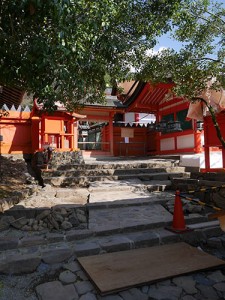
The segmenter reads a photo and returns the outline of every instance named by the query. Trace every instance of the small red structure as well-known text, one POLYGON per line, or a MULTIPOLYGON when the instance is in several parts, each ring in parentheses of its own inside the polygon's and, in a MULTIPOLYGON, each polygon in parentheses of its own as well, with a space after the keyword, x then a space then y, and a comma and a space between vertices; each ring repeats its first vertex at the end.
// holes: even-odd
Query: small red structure
MULTIPOLYGON (((212 171, 210 172, 217 171, 225 171, 225 148, 223 147, 222 146, 220 141, 217 136, 216 130, 212 120, 211 116, 207 116, 205 117, 204 118, 204 135, 205 141, 204 145, 205 155, 205 168, 203 171, 207 172, 212 171), (222 164, 221 168, 212 168, 211 165, 210 155, 213 151, 217 151, 221 152, 222 156, 222 164)), ((221 134, 224 138, 225 136, 225 111, 220 111, 222 112, 218 113, 216 118, 219 126, 220 128, 221 134)))
POLYGON ((172 83, 162 83, 154 85, 147 83, 140 82, 138 83, 134 83, 129 92, 127 97, 123 100, 123 104, 127 105, 126 112, 138 112, 142 113, 155 114, 156 118, 156 122, 155 127, 150 125, 147 130, 148 140, 146 151, 146 154, 153 155, 173 154, 180 153, 199 153, 203 151, 202 143, 203 131, 198 130, 196 120, 186 120, 187 113, 189 105, 189 101, 175 96, 171 93, 172 83))
POLYGON ((54 113, 50 113, 43 111, 41 105, 38 105, 36 100, 34 103, 33 110, 31 115, 32 125, 31 132, 32 130, 32 148, 33 152, 37 151, 49 145, 58 151, 71 151, 77 148, 77 141, 76 136, 77 130, 77 120, 84 118, 86 117, 80 114, 74 113, 68 113, 63 107, 59 107, 54 113))
POLYGON ((108 95, 107 100, 105 104, 86 104, 80 112, 68 113, 62 106, 58 105, 58 109, 54 113, 50 113, 43 111, 42 106, 35 101, 32 112, 13 112, 9 111, 9 115, 4 117, 0 118, 0 127, 3 138, 1 142, 1 153, 32 153, 42 150, 49 145, 57 151, 72 151, 76 149, 81 149, 84 155, 89 155, 136 156, 187 153, 198 153, 203 151, 202 144, 203 131, 198 131, 195 120, 187 121, 186 118, 189 102, 181 98, 174 97, 171 92, 172 83, 164 83, 153 85, 149 83, 139 82, 134 82, 127 86, 125 95, 120 96, 121 101, 115 96, 108 95), (139 117, 139 113, 154 114, 156 118, 156 123, 142 124, 139 117), (125 115, 132 112, 135 119, 131 122, 125 122, 125 115))

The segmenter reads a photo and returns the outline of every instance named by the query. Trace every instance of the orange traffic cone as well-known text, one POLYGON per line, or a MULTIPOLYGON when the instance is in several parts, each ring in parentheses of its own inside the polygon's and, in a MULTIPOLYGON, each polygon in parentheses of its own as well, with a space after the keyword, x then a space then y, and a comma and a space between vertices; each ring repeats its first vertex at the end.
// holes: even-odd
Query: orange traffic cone
POLYGON ((174 212, 173 217, 173 221, 172 226, 168 227, 166 227, 167 229, 176 233, 181 233, 186 232, 191 230, 185 225, 184 215, 183 212, 182 203, 179 190, 177 190, 175 196, 174 212))

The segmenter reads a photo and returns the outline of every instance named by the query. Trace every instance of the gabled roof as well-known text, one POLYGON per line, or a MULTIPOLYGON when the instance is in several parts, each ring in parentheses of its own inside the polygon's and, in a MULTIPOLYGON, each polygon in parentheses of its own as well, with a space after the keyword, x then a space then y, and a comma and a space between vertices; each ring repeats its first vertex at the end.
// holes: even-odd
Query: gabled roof
POLYGON ((151 113, 155 113, 159 109, 159 105, 162 104, 162 103, 165 98, 165 96, 173 86, 173 83, 159 83, 154 85, 150 83, 140 82, 133 86, 134 90, 133 92, 132 90, 131 96, 127 95, 127 96, 124 100, 123 104, 127 107, 126 112, 136 112, 151 113))
POLYGON ((85 102, 84 106, 86 107, 91 106, 97 107, 114 108, 125 108, 125 105, 119 100, 118 100, 117 96, 107 95, 106 96, 106 101, 103 103, 91 103, 85 102))

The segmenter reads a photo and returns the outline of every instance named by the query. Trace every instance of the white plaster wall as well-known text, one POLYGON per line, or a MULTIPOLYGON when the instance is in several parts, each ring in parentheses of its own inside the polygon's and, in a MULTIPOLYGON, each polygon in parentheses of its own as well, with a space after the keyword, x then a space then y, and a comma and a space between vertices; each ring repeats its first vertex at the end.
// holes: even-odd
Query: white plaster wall
POLYGON ((156 118, 154 114, 151 114, 139 113, 139 117, 140 123, 145 123, 143 124, 155 122, 156 118))
MULTIPOLYGON (((145 124, 153 122, 155 122, 155 118, 156 119, 154 114, 151 114, 139 113, 139 123, 143 124, 143 123, 145 124)), ((125 116, 125 123, 130 123, 132 124, 135 120, 135 113, 126 113, 125 116)))
POLYGON ((133 113, 126 113, 125 116, 124 121, 125 119, 125 123, 130 123, 132 126, 133 121, 134 123, 135 118, 135 114, 133 113))
POLYGON ((190 148, 194 148, 194 134, 189 134, 191 135, 179 136, 177 138, 177 148, 180 149, 190 148))
POLYGON ((174 138, 169 138, 165 139, 162 139, 160 142, 160 149, 161 151, 170 150, 174 150, 175 148, 175 142, 174 138))
MULTIPOLYGON (((181 155, 180 165, 182 166, 186 166, 195 167, 205 168, 205 160, 204 153, 200 153, 202 154, 185 155, 181 155)), ((210 167, 213 168, 222 168, 222 152, 220 151, 210 152, 210 167)))

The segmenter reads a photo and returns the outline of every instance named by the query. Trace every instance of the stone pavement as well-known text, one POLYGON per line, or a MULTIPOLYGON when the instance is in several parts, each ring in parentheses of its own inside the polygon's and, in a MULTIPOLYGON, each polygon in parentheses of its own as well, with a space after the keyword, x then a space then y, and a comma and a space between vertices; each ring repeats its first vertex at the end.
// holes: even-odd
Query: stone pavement
MULTIPOLYGON (((219 270, 200 272, 184 276, 181 276, 140 287, 134 287, 127 290, 104 297, 100 296, 93 285, 88 279, 75 259, 71 259, 66 263, 62 264, 50 265, 46 263, 41 263, 38 268, 34 273, 22 276, 0 276, 1 288, 0 300, 33 300, 37 299, 46 300, 131 300, 159 299, 178 300, 192 300, 196 299, 201 300, 206 299, 213 300, 225 299, 225 279, 224 270, 219 270)), ((163 266, 158 266, 162 268, 163 266)))
MULTIPOLYGON (((225 269, 218 269, 181 276, 140 287, 136 287, 107 296, 102 297, 95 288, 82 270, 76 259, 79 256, 98 254, 115 251, 119 251, 174 242, 184 240, 193 244, 201 242, 202 248, 225 260, 225 236, 221 232, 218 226, 218 222, 208 222, 206 218, 198 213, 186 218, 191 227, 195 228, 195 232, 179 235, 175 234, 163 228, 171 223, 172 215, 161 205, 174 197, 173 193, 151 193, 147 198, 141 190, 142 198, 126 199, 120 201, 114 200, 111 193, 110 201, 90 203, 89 208, 90 219, 89 229, 81 230, 72 230, 65 232, 56 232, 28 233, 10 230, 1 233, 0 247, 1 253, 0 258, 0 270, 6 275, 0 275, 0 300, 7 300, 98 300, 125 300, 166 299, 170 300, 215 299, 225 299, 225 269), (7 248, 12 250, 3 251, 7 248), (25 272, 30 274, 21 275, 25 272)), ((43 190, 39 194, 47 192, 43 190)))
MULTIPOLYGON (((164 300, 225 299, 225 269, 209 270, 176 277, 147 285, 131 288, 121 292, 102 297, 95 288, 81 268, 77 261, 77 257, 116 251, 130 250, 141 247, 158 245, 180 241, 185 241, 220 258, 225 260, 225 235, 221 231, 218 225, 218 221, 209 222, 204 214, 194 212, 185 217, 187 225, 195 230, 184 234, 176 234, 166 230, 165 226, 171 224, 172 215, 166 208, 165 204, 173 200, 174 192, 154 192, 150 194, 138 181, 131 181, 94 183, 87 189, 77 189, 80 201, 79 205, 85 204, 86 197, 90 193, 89 216, 89 227, 82 230, 72 230, 60 232, 23 232, 10 229, 0 233, 0 300, 145 300, 160 299, 164 300)), ((24 200, 26 205, 41 203, 41 199, 45 198, 50 204, 73 205, 78 199, 74 193, 74 189, 53 189, 47 186, 28 199, 24 200)))

